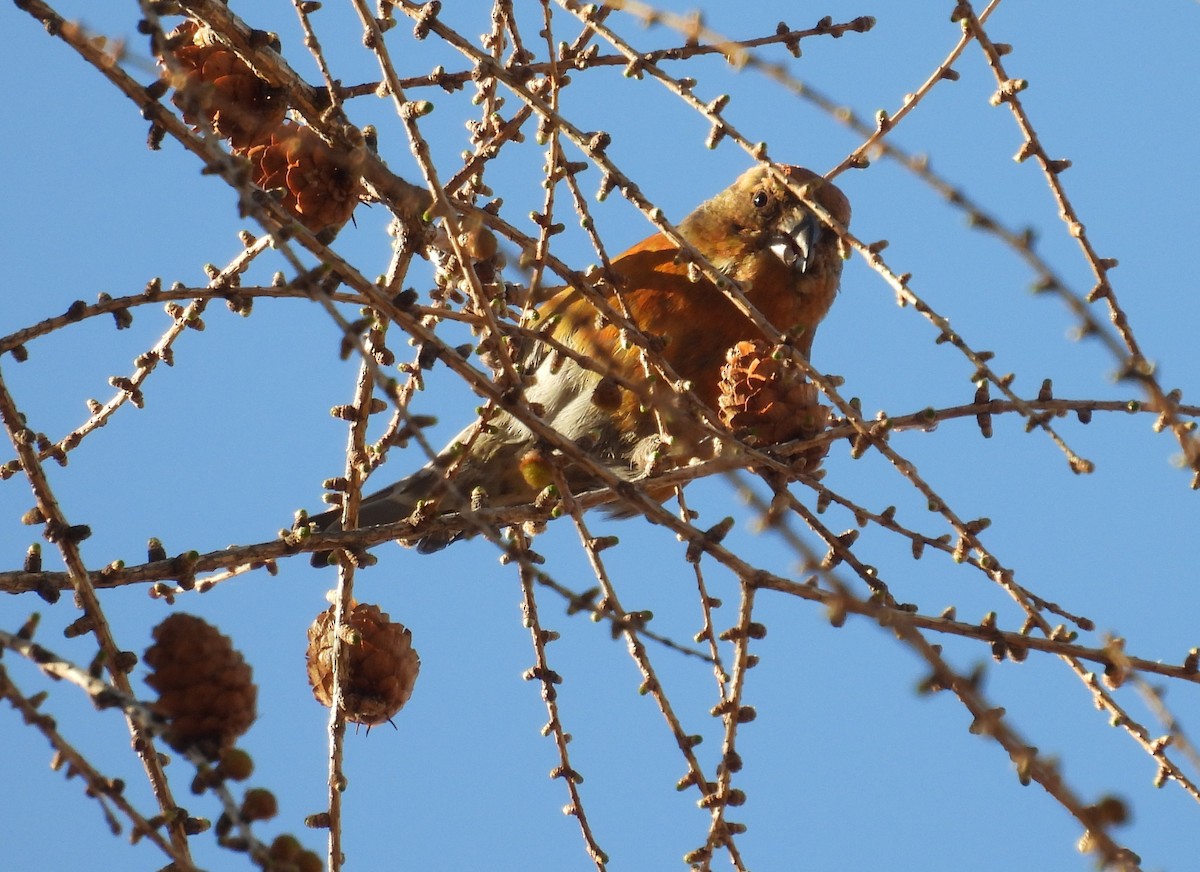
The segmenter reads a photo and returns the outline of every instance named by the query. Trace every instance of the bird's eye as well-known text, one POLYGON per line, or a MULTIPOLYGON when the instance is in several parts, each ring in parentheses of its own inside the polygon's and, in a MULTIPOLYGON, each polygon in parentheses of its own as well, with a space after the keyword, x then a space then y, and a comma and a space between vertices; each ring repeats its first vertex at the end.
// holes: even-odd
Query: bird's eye
POLYGON ((752 197, 752 203, 755 208, 760 210, 767 206, 770 200, 769 195, 764 190, 759 190, 754 193, 752 197))

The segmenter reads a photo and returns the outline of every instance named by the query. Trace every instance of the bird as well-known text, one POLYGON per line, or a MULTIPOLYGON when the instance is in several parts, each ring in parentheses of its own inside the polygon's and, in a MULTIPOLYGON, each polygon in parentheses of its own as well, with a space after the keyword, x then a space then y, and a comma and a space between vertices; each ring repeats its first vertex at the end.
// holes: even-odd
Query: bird
MULTIPOLYGON (((777 172, 799 187, 844 229, 850 222, 850 203, 840 189, 815 172, 798 166, 760 164, 742 173, 733 184, 694 209, 678 225, 678 233, 720 273, 740 285, 748 301, 808 359, 817 326, 829 311, 839 287, 845 248, 838 233, 821 222, 779 179, 777 172)), ((648 409, 651 393, 637 346, 621 342, 619 325, 598 317, 597 309, 577 288, 565 287, 539 305, 537 321, 574 356, 535 341, 521 360, 523 397, 547 425, 624 479, 634 478, 649 465, 647 460, 659 447, 660 422, 648 409)), ((710 411, 717 408, 721 370, 728 350, 740 341, 764 338, 761 330, 708 278, 695 268, 668 237, 659 231, 633 246, 610 263, 617 287, 609 290, 608 301, 659 347, 660 357, 710 411)), ((423 469, 362 499, 357 520, 362 528, 409 518, 420 502, 436 498, 438 513, 469 507, 472 493, 485 496, 487 506, 498 507, 531 503, 547 482, 548 472, 534 432, 506 411, 497 408, 482 428, 478 421, 467 427, 423 469)), ((340 530, 340 509, 307 518, 317 531, 340 530)), ((436 551, 463 534, 432 534, 416 544, 423 552, 436 551)), ((564 473, 572 490, 588 488, 595 476, 568 466, 564 473)), ((654 403, 675 422, 684 404, 654 403)), ((327 563, 329 553, 317 553, 313 565, 327 563)), ((655 400, 661 400, 663 380, 658 379, 655 400)))

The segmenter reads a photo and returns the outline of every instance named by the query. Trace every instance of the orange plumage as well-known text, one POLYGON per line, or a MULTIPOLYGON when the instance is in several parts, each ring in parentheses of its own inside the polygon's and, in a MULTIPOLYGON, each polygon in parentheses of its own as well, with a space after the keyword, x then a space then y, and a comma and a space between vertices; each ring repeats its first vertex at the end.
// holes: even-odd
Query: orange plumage
MULTIPOLYGON (((837 233, 822 224, 765 166, 745 172, 733 185, 699 206, 678 225, 680 234, 726 276, 740 283, 748 300, 805 355, 810 353, 815 329, 830 308, 839 286, 842 262, 837 233)), ((595 307, 575 288, 566 288, 538 307, 542 320, 553 318, 550 336, 596 364, 593 370, 538 343, 522 361, 527 378, 523 393, 547 424, 623 477, 634 475, 638 448, 658 435, 658 422, 642 409, 650 398, 644 390, 596 391, 607 373, 619 375, 628 386, 646 383, 637 347, 620 347, 618 329, 613 323, 598 327, 595 307)), ((762 333, 714 283, 690 270, 673 242, 657 233, 627 250, 611 266, 623 287, 608 300, 619 312, 623 301, 640 332, 662 341, 661 358, 708 408, 716 410, 721 369, 729 349, 742 340, 763 339, 762 333)), ((538 442, 521 422, 501 410, 478 435, 474 423, 451 443, 470 443, 469 454, 457 462, 448 486, 444 471, 454 460, 449 451, 415 474, 363 499, 359 519, 364 527, 407 518, 418 501, 437 497, 442 511, 460 508, 475 488, 482 488, 493 507, 532 501, 537 489, 522 472, 524 459, 538 442)), ((843 227, 850 221, 849 203, 839 189, 805 168, 779 167, 843 227)), ((336 529, 338 514, 331 512, 314 519, 319 529, 336 529)), ((588 487, 587 475, 567 469, 571 487, 588 487)), ((427 550, 446 542, 425 542, 427 550)))

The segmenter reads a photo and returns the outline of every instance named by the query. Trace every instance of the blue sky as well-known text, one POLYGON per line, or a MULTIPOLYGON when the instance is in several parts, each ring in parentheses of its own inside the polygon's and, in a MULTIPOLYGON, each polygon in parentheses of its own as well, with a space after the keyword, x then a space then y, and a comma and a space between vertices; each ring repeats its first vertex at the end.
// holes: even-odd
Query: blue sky
MULTIPOLYGON (((861 618, 833 630, 819 606, 764 591, 755 616, 769 628, 746 692, 759 717, 740 731, 742 851, 751 869, 1091 869, 1075 848, 1079 825, 1037 786, 1021 787, 1000 748, 968 732, 969 714, 948 695, 917 696, 926 666, 886 631, 861 618)), ((486 542, 471 541, 427 557, 386 544, 355 590, 410 627, 424 665, 414 696, 395 726, 349 737, 346 848, 350 868, 590 869, 562 784, 546 777, 557 760, 537 686, 520 678, 533 661, 515 574, 486 542)), ((342 471, 345 428, 327 409, 351 398, 357 365, 337 360, 338 330, 315 305, 261 299, 248 319, 214 306, 147 383, 145 409, 124 408, 49 474, 67 517, 94 530, 83 551, 90 566, 142 562, 148 536, 161 537, 169 553, 269 540, 297 508, 317 506, 321 480, 342 471)), ((1117 2, 1001 4, 987 30, 1014 48, 1004 60, 1049 154, 1073 161, 1062 180, 1100 255, 1119 259, 1111 282, 1164 386, 1197 398, 1196 163, 1200 6, 1165 3, 1152 18, 1117 2)), ((152 277, 202 286, 204 263, 226 264, 240 249, 235 196, 175 143, 150 153, 137 110, 60 42, 11 5, 0 20, 1 83, 6 94, 0 336, 65 310, 74 300, 138 293, 152 277)), ((985 540, 1027 588, 1097 622, 1090 646, 1112 631, 1138 656, 1178 663, 1196 643, 1195 500, 1171 435, 1152 431, 1153 416, 1098 412, 1089 426, 1063 417, 1057 429, 1097 470, 1077 477, 1048 438, 1003 415, 986 441, 969 417, 891 440, 961 517, 991 517, 985 540)), ((1052 377, 1056 396, 1078 399, 1136 398, 1100 342, 1073 339, 1074 318, 1053 296, 1030 294, 1030 269, 902 167, 883 159, 838 180, 854 206, 853 229, 862 240, 888 239, 887 262, 976 349, 989 349, 1024 398, 1052 377)), ((550 651, 586 811, 613 869, 675 869, 707 830, 693 794, 673 790, 684 764, 622 643, 544 591, 540 617, 563 637, 550 651)), ((297 558, 176 603, 222 627, 252 663, 260 688, 260 720, 243 741, 258 765, 253 783, 275 790, 282 814, 260 832, 292 831, 323 852, 301 819, 324 806, 326 712, 313 701, 303 674, 304 632, 334 579, 297 558)), ((1117 793, 1132 805, 1133 823, 1114 832, 1153 869, 1194 869, 1196 804, 1177 784, 1153 789, 1154 761, 1094 708, 1083 685, 1060 660, 1034 652, 1025 663, 990 665, 984 690, 1032 745, 1059 759, 1063 776, 1087 800, 1117 793)), ((940 83, 892 137, 1012 228, 1034 228, 1039 252, 1075 291, 1087 292, 1090 274, 1035 165, 1012 161, 1022 139, 1007 109, 987 103, 996 86, 975 44, 955 66, 960 80, 940 83)), ((949 5, 830 2, 818 5, 706 3, 705 23, 733 39, 773 34, 776 22, 875 15, 871 33, 805 40, 799 60, 774 47, 761 55, 868 120, 915 90, 958 40, 949 5)), ((840 297, 816 338, 813 365, 846 379, 842 394, 894 415, 970 403, 972 366, 857 258, 847 263, 840 297)), ((629 81, 614 70, 575 75, 562 109, 583 128, 611 132, 611 156, 675 222, 752 163, 732 142, 705 150, 706 124, 650 78, 629 81)), ((0 824, 12 868, 157 868, 156 850, 111 837, 81 786, 49 771, 47 742, 4 708, 5 782, 23 788, 0 824)), ((27 363, 0 356, 0 372, 33 428, 58 439, 87 419, 86 398, 109 399, 108 377, 126 373, 169 323, 159 306, 142 306, 130 331, 96 318, 29 343, 27 363)), ((731 94, 727 118, 779 159, 827 171, 861 141, 853 131, 759 75, 711 58, 669 68, 693 76, 704 99, 731 94)), ((620 534, 622 545, 603 554, 627 609, 652 609, 655 629, 684 643, 701 627, 692 572, 675 537, 661 528, 589 517, 593 532, 620 534)), ((935 616, 952 603, 965 621, 997 610, 1001 627, 1019 627, 1018 610, 983 576, 934 553, 914 562, 906 540, 869 526, 854 547, 902 599, 935 616)), ((134 801, 151 808, 121 721, 64 684, 49 685, 10 653, 3 662, 26 693, 49 687, 48 712, 103 771, 126 778, 134 801)), ((875 512, 895 504, 900 522, 934 537, 948 531, 912 487, 875 452, 855 461, 841 442, 826 461, 827 485, 875 512)), ((651 646, 651 657, 709 769, 720 753, 715 684, 706 664, 651 646)), ((795 557, 775 536, 754 534, 731 484, 714 479, 689 486, 688 503, 706 518, 740 517, 728 544, 768 569, 799 578, 795 557)), ((336 75, 349 84, 377 77, 350 9, 329 3, 313 19, 336 75)), ((514 222, 539 206, 542 151, 531 138, 496 163, 489 181, 514 222)), ((0 599, 0 627, 14 631, 33 610, 44 614, 39 642, 85 664, 92 643, 60 634, 77 615, 67 597, 52 607, 25 595, 0 599)), ((435 112, 420 122, 445 178, 465 147, 471 92, 435 92, 435 112)), ((119 645, 141 653, 168 607, 134 586, 103 596, 119 645)), ((55 8, 129 44, 128 68, 145 83, 153 76, 133 4, 55 8)), ((384 271, 389 254, 384 209, 365 206, 332 246, 371 277, 384 271)), ((447 438, 470 420, 477 402, 440 367, 413 407, 441 420, 432 438, 447 438)), ((21 476, 0 483, 0 570, 15 569, 38 530, 19 525, 31 494, 21 476)), ((537 542, 555 579, 581 590, 593 582, 574 529, 558 521, 537 542)), ((419 180, 403 132, 382 100, 352 101, 352 120, 381 129, 380 153, 399 175, 419 180)), ((253 25, 278 31, 291 65, 317 83, 289 3, 235 6, 253 25)), ((392 35, 402 75, 461 63, 433 37, 414 44, 403 21, 392 35)), ((611 253, 649 233, 645 220, 614 195, 594 212, 611 253)), ((991 658, 984 644, 930 634, 961 671, 991 658)), ((665 27, 645 29, 616 13, 621 33, 645 50, 678 44, 665 27)), ((1174 681, 1166 700, 1185 728, 1200 722, 1195 687, 1174 681)), ((736 584, 719 566, 705 564, 706 581, 725 602, 718 626, 735 621, 736 584)), ((212 800, 187 794, 186 763, 171 767, 180 800, 196 815, 216 816, 212 800)), ((559 256, 582 268, 595 258, 574 228, 556 241, 559 256)), ((488 28, 486 5, 445 13, 469 35, 488 28)), ((197 863, 235 869, 241 860, 197 838, 197 863)), ((421 465, 413 450, 393 453, 380 484, 421 465)), ((1117 697, 1155 736, 1162 732, 1130 687, 1117 697)), ((285 263, 275 254, 254 266, 246 282, 264 282, 285 263)), ((855 525, 851 514, 832 508, 822 519, 838 533, 855 525)), ((594 168, 580 176, 586 192, 600 184, 594 168)), ((409 283, 427 292, 428 272, 415 272, 409 283)))

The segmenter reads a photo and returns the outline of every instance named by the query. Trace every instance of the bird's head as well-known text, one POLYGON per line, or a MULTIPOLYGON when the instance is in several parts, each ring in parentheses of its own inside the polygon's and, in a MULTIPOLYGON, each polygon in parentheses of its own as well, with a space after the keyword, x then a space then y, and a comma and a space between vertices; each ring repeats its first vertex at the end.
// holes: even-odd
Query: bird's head
MULTIPOLYGON (((827 227, 764 165, 746 172, 731 186, 699 206, 680 225, 680 233, 725 274, 740 282, 751 282, 765 271, 778 276, 781 265, 797 279, 804 275, 840 272, 841 260, 837 235, 827 227)), ((794 187, 799 187, 844 227, 850 222, 849 201, 836 186, 809 170, 793 166, 780 166, 794 187)))

